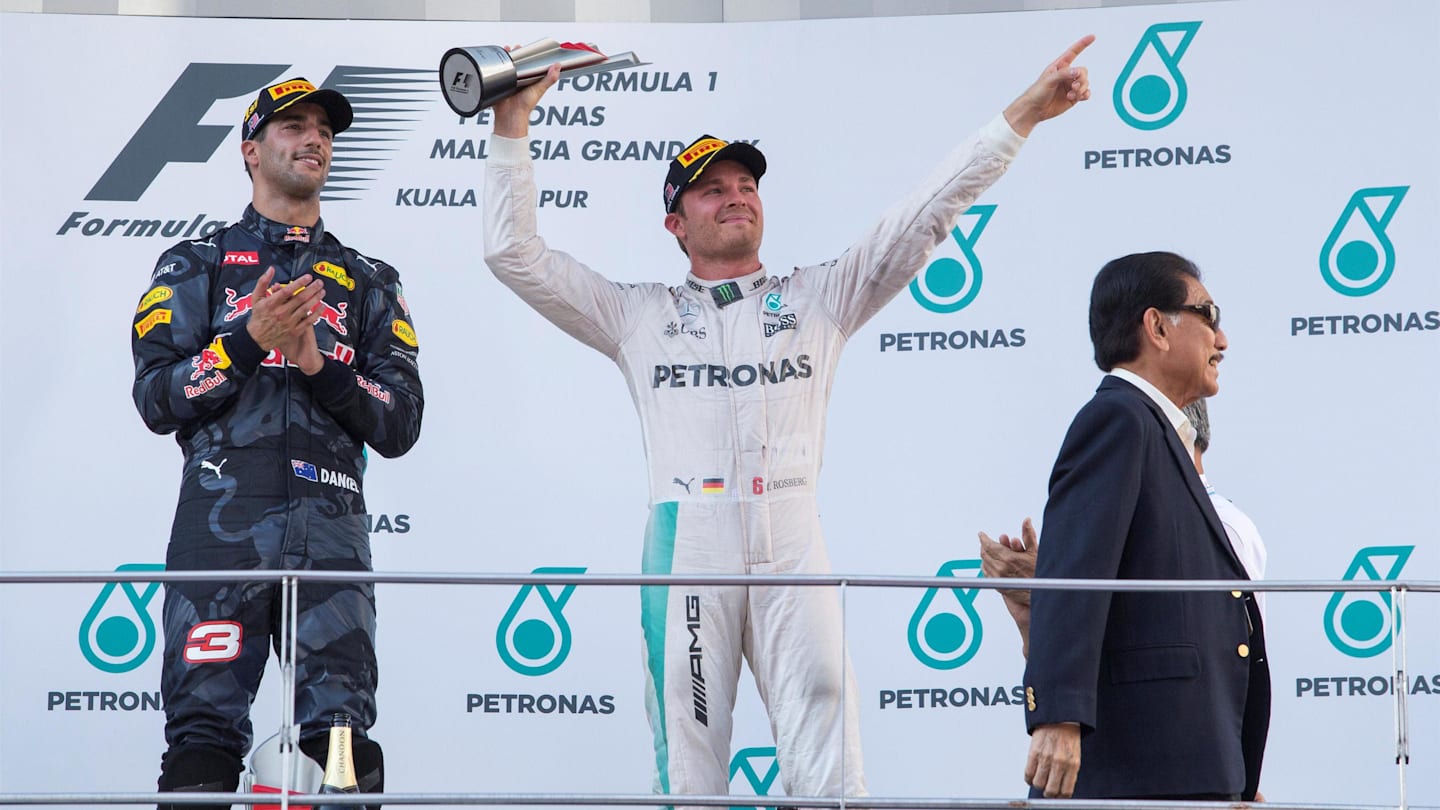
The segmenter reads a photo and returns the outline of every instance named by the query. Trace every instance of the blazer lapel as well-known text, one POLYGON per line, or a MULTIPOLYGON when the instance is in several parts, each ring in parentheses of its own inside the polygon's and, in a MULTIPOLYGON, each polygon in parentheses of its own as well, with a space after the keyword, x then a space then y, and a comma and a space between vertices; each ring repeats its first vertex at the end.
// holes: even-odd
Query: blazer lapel
POLYGON ((1218 544, 1237 572, 1236 579, 1250 579, 1232 545, 1210 497, 1201 481, 1192 458, 1187 455, 1183 443, 1163 411, 1150 397, 1130 383, 1112 376, 1106 376, 1100 388, 1116 387, 1139 398, 1152 413, 1162 426, 1168 448, 1181 473, 1189 492, 1204 516, 1213 540, 1218 544))

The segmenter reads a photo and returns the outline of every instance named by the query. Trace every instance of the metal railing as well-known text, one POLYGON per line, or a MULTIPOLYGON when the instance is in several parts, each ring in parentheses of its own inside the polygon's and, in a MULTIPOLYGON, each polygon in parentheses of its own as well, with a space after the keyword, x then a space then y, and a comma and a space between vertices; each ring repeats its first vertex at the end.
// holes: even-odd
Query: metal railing
MULTIPOLYGON (((299 731, 294 721, 295 665, 297 650, 297 594, 301 582, 449 585, 572 585, 629 587, 670 585, 838 587, 842 620, 842 653, 848 655, 847 594, 849 588, 955 588, 961 585, 951 576, 823 575, 659 575, 544 573, 511 574, 411 573, 294 570, 212 571, 143 570, 103 572, 0 572, 0 585, 69 583, 238 581, 277 584, 281 589, 280 656, 283 747, 291 753, 283 759, 282 784, 292 784, 299 731)), ((1021 590, 1025 589, 1126 592, 1141 591, 1389 592, 1393 619, 1390 623, 1393 703, 1399 803, 1395 805, 1369 805, 1266 802, 1267 810, 1408 810, 1409 718, 1407 671, 1407 637, 1403 620, 1408 592, 1440 593, 1440 580, 1137 580, 1030 578, 964 578, 965 589, 1021 590)), ((162 802, 177 805, 218 804, 300 806, 319 804, 360 807, 373 802, 396 806, 672 806, 678 797, 673 795, 593 793, 396 793, 329 795, 307 794, 57 792, 53 793, 0 793, 0 805, 144 805, 162 802)), ((685 806, 734 807, 802 806, 808 808, 894 808, 898 810, 1011 810, 1018 808, 1081 810, 1215 810, 1237 806, 1231 802, 1045 799, 971 799, 852 796, 826 797, 685 795, 685 806)))

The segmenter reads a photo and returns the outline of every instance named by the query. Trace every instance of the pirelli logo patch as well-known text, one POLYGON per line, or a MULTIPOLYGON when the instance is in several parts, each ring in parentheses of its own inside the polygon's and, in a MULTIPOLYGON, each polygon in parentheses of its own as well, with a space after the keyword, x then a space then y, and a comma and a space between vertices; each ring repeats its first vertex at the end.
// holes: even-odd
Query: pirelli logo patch
POLYGON ((277 100, 285 96, 298 92, 314 92, 316 88, 312 84, 307 81, 293 81, 276 85, 268 88, 268 92, 272 99, 277 100))
POLYGON ((138 337, 142 338, 157 325, 171 323, 172 311, 168 309, 159 309, 152 312, 143 319, 134 325, 138 337))
POLYGON ((725 147, 727 143, 717 139, 711 138, 700 141, 677 157, 682 166, 688 167, 700 158, 709 153, 725 147))

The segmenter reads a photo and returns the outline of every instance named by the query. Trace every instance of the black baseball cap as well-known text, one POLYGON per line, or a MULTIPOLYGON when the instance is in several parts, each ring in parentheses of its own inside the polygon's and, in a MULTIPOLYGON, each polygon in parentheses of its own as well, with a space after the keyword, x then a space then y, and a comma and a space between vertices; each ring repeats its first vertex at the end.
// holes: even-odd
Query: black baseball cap
POLYGON ((327 89, 319 89, 302 77, 296 77, 263 88, 245 112, 241 133, 242 141, 251 139, 273 115, 300 102, 317 104, 324 109, 328 117, 332 133, 338 134, 348 128, 353 120, 353 110, 347 99, 338 91, 327 89))
POLYGON ((752 145, 741 142, 727 142, 706 134, 695 140, 671 161, 663 192, 663 203, 667 214, 673 211, 674 205, 686 188, 698 178, 710 164, 723 160, 734 160, 746 167, 758 182, 768 166, 762 153, 752 145))

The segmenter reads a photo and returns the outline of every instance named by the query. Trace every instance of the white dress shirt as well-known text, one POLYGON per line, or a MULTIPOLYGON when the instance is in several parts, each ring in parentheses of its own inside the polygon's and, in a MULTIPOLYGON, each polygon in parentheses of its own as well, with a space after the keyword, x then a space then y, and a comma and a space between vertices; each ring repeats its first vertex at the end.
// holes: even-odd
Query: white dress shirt
MULTIPOLYGON (((1205 475, 1201 473, 1200 477, 1220 518, 1232 547, 1242 563, 1247 574, 1253 581, 1264 578, 1267 557, 1267 552, 1255 523, 1230 500, 1218 494, 1205 475)), ((1255 595, 1263 620, 1265 612, 1265 593, 1256 591, 1255 595)))
POLYGON ((1147 380, 1131 371, 1121 368, 1115 368, 1106 376, 1113 376, 1130 383, 1138 388, 1158 405, 1176 431, 1188 455, 1193 459, 1194 451, 1195 430, 1181 409, 1147 380))

